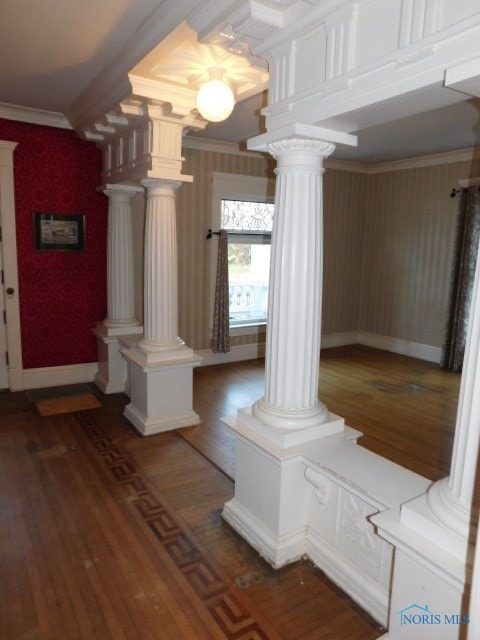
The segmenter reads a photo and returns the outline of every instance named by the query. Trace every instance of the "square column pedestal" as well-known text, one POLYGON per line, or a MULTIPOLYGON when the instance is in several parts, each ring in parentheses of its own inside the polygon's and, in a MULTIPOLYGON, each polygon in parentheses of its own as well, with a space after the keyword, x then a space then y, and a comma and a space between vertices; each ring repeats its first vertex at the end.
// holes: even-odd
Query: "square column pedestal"
POLYGON ((236 434, 236 451, 235 497, 224 505, 223 518, 276 569, 306 556, 382 625, 387 627, 393 547, 375 532, 370 520, 373 515, 385 511, 398 513, 401 504, 423 494, 430 484, 428 480, 360 446, 357 442, 362 433, 345 425, 343 419, 329 413, 324 423, 302 429, 280 429, 265 424, 253 415, 251 409, 243 409, 235 417, 222 419, 236 434))
POLYGON ((150 435, 200 423, 200 417, 192 410, 193 378, 193 368, 199 365, 203 359, 190 348, 186 347, 176 350, 147 354, 136 345, 129 349, 122 349, 121 353, 128 363, 130 372, 130 392, 131 402, 125 409, 124 415, 142 435, 150 435))
POLYGON ((138 340, 143 333, 143 326, 113 327, 106 327, 103 323, 99 323, 93 332, 97 339, 98 351, 98 371, 94 379, 95 384, 99 387, 102 392, 106 394, 121 393, 127 391, 128 377, 128 368, 126 360, 123 358, 121 353, 122 343, 127 340, 138 340))
POLYGON ((262 555, 275 569, 302 557, 306 551, 305 536, 308 519, 308 494, 306 487, 304 457, 307 451, 312 451, 331 437, 356 441, 360 433, 345 427, 343 419, 330 413, 326 424, 306 429, 282 429, 265 425, 252 414, 252 409, 239 410, 237 416, 221 419, 234 431, 236 438, 235 479, 235 497, 224 505, 223 518, 262 555))

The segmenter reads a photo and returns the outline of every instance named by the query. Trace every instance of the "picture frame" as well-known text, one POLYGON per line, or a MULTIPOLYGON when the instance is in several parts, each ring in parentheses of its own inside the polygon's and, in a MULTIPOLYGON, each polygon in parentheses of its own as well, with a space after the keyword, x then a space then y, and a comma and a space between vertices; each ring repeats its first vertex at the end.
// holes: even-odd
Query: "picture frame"
POLYGON ((34 238, 36 251, 47 252, 56 251, 81 252, 85 252, 85 216, 82 214, 61 214, 53 213, 39 212, 34 214, 34 238))

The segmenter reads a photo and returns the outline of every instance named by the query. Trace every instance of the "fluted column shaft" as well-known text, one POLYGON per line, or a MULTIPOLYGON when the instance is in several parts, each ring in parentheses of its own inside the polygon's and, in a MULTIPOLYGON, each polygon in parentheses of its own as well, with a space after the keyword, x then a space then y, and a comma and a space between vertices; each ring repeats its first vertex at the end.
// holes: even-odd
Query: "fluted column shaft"
POLYGON ((175 199, 175 190, 181 185, 180 181, 145 179, 141 183, 146 189, 147 202, 146 207, 144 262, 144 337, 138 344, 144 352, 158 352, 182 348, 185 344, 178 336, 178 278, 175 199))
POLYGON ((458 407, 450 476, 434 484, 428 492, 429 505, 437 516, 456 532, 467 536, 470 525, 472 502, 474 497, 480 441, 480 255, 477 260, 470 314, 470 323, 466 345, 458 407))
POLYGON ((328 416, 327 408, 318 400, 318 386, 321 325, 323 238, 322 184, 323 160, 335 150, 333 144, 317 140, 289 139, 269 144, 267 149, 277 160, 277 175, 269 289, 268 328, 265 373, 265 396, 253 406, 253 414, 267 424, 287 428, 301 428, 321 424, 328 416))
POLYGON ((133 249, 132 215, 131 199, 137 191, 120 185, 118 187, 105 189, 103 193, 109 197, 108 221, 107 262, 107 316, 103 324, 107 327, 118 327, 137 326, 139 322, 135 315, 134 278, 133 249))

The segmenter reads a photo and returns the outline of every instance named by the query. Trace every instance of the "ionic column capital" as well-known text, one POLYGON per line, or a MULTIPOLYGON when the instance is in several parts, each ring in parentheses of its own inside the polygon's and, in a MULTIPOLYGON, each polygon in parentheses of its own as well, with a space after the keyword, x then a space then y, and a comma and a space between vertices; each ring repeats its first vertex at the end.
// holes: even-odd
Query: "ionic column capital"
POLYGON ((277 161, 277 173, 284 170, 301 170, 310 171, 312 170, 323 171, 323 161, 335 150, 335 144, 323 140, 304 138, 287 138, 267 144, 267 150, 277 161))
POLYGON ((171 196, 175 197, 175 192, 182 184, 182 182, 177 180, 147 178, 140 181, 142 185, 145 188, 147 197, 166 197, 171 196))
POLYGON ((138 194, 143 192, 143 188, 132 185, 112 184, 108 184, 101 188, 102 192, 108 197, 110 202, 127 202, 133 197, 138 194))

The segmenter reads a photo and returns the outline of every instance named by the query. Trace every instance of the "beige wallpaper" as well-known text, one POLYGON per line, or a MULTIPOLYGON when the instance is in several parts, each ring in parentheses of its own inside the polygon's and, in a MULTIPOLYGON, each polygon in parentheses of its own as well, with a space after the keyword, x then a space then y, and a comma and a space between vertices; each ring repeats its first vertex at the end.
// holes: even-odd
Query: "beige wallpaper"
MULTIPOLYGON (((456 216, 459 198, 450 199, 449 194, 459 178, 480 176, 480 161, 461 162, 373 174, 327 169, 324 176, 324 229, 325 233, 322 334, 331 334, 361 330, 394 338, 437 347, 441 347, 447 307, 456 216)), ((185 149, 184 173, 194 175, 194 183, 180 186, 177 197, 177 217, 179 268, 179 335, 195 350, 209 349, 210 305, 212 274, 211 251, 216 238, 206 241, 205 236, 211 225, 211 171, 257 176, 272 175, 273 163, 262 156, 240 155, 185 149)), ((136 252, 135 276, 137 311, 141 317, 143 268, 142 249, 144 199, 140 196, 134 199, 134 237, 136 252)), ((232 345, 256 343, 257 336, 232 337, 232 345)))
POLYGON ((450 198, 451 188, 457 186, 457 179, 479 175, 480 165, 478 161, 474 163, 465 162, 432 166, 365 176, 368 183, 367 207, 364 222, 364 253, 362 263, 362 287, 359 326, 361 330, 441 348, 448 303, 450 276, 457 210, 459 198, 450 198))
POLYGON ((365 174, 327 169, 324 175, 324 270, 323 291, 322 334, 329 334, 354 331, 358 330, 361 283, 361 265, 363 250, 364 219, 368 185, 365 174))

